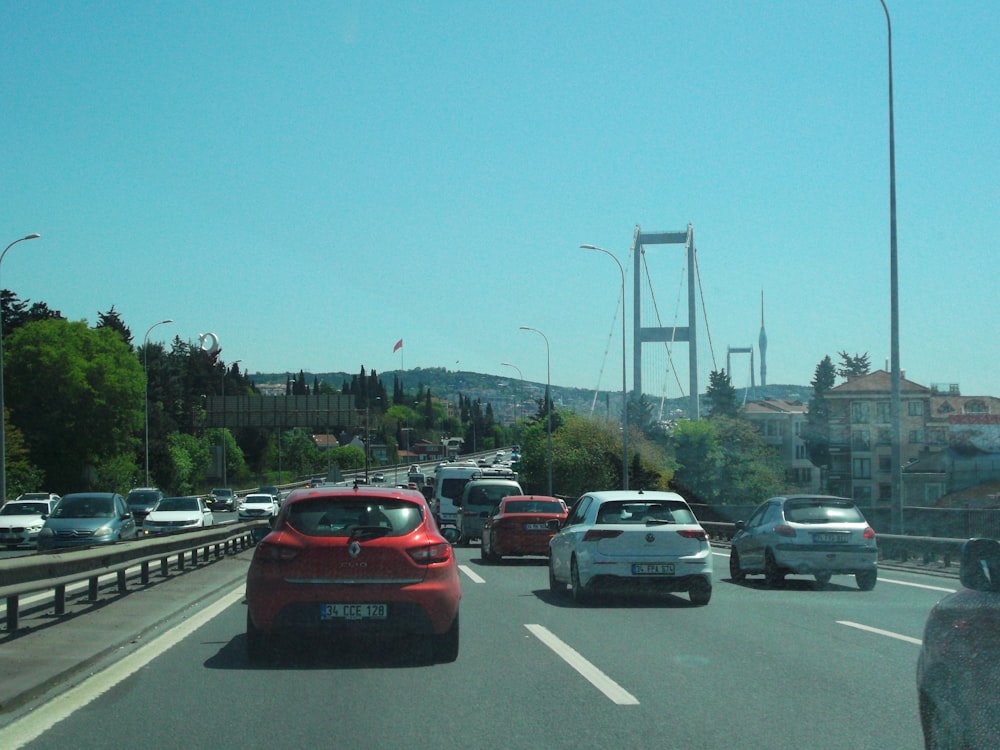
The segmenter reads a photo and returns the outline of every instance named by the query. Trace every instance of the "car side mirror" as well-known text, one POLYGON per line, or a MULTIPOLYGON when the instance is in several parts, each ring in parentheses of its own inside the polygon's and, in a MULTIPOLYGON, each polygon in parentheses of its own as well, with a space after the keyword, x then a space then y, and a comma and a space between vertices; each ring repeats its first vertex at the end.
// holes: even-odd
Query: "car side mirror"
POLYGON ((962 549, 960 568, 960 581, 964 587, 980 591, 1000 592, 1000 542, 990 539, 977 538, 966 541, 962 549))
POLYGON ((747 524, 742 520, 737 520, 734 525, 736 531, 741 531, 745 529, 747 524))
POLYGON ((550 530, 557 531, 561 528, 562 522, 558 519, 549 519, 546 523, 546 527, 550 530))

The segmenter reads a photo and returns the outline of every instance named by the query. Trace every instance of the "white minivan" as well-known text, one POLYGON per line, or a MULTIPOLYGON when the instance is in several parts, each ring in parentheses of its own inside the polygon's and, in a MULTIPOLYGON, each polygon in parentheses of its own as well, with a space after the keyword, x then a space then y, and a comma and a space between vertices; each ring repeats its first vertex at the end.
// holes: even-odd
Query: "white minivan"
POLYGON ((430 503, 432 511, 439 523, 455 524, 457 519, 457 508, 460 503, 465 486, 471 479, 482 477, 482 469, 475 465, 463 464, 438 465, 435 470, 434 492, 430 503))

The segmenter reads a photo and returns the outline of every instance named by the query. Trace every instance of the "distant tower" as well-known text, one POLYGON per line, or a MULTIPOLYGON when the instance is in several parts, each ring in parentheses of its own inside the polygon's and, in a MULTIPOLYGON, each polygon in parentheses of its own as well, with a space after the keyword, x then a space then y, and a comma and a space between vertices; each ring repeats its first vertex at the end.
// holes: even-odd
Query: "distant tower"
POLYGON ((764 326, 764 294, 762 289, 761 294, 761 325, 758 342, 759 342, 760 362, 760 375, 762 387, 766 386, 766 358, 767 338, 764 326))

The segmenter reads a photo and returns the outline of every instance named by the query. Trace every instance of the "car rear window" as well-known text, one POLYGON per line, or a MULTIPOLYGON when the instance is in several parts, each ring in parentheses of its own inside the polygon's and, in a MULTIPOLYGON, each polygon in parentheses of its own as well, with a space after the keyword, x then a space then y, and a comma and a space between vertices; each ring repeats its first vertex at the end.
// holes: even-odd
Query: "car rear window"
POLYGON ((416 504, 402 500, 387 499, 383 500, 363 500, 331 498, 316 498, 297 502, 288 507, 287 524, 301 533, 309 536, 350 537, 359 529, 368 528, 385 529, 385 536, 401 536, 412 532, 422 521, 421 508, 416 504))
POLYGON ((505 513, 562 513, 564 509, 561 503, 548 501, 515 500, 506 502, 503 507, 505 513))
POLYGON ((785 519, 789 522, 804 523, 861 522, 865 522, 864 517, 853 503, 824 500, 797 500, 786 502, 784 506, 785 519))
POLYGON ((499 504, 502 499, 509 496, 522 494, 521 488, 517 486, 501 485, 475 485, 467 488, 468 492, 462 503, 469 506, 475 506, 494 507, 499 504))
POLYGON ((644 524, 648 522, 689 524, 697 523, 695 516, 685 503, 678 501, 645 502, 627 501, 610 501, 602 504, 598 512, 596 524, 644 524))

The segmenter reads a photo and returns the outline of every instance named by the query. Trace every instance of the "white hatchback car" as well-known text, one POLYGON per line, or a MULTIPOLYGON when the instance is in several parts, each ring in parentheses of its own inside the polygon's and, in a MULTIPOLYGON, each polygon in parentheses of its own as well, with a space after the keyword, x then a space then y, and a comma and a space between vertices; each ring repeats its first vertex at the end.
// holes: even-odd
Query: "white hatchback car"
POLYGON ((709 603, 712 593, 713 557, 707 534, 684 499, 676 493, 637 490, 587 493, 582 497, 550 541, 549 576, 551 591, 562 591, 568 585, 576 602, 584 601, 592 592, 603 589, 644 590, 671 592, 686 591, 694 605, 703 605, 709 603))

